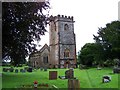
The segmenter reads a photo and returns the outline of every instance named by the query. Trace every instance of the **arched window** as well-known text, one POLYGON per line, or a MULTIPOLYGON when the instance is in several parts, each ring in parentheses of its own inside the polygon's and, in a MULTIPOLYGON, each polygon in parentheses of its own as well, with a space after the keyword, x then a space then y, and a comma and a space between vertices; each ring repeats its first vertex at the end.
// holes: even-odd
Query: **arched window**
POLYGON ((64 30, 69 30, 69 28, 68 24, 65 24, 64 26, 64 30))
POLYGON ((64 57, 69 57, 70 55, 70 50, 69 49, 65 49, 64 52, 64 57))

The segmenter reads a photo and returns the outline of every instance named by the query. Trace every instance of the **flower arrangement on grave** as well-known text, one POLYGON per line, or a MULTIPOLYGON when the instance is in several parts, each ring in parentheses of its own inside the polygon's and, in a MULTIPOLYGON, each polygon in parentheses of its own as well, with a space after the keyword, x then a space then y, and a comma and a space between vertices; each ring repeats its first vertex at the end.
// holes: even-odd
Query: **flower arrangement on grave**
POLYGON ((22 85, 23 88, 50 88, 50 85, 47 83, 38 83, 38 81, 34 81, 33 84, 26 85, 22 85))
POLYGON ((38 84, 38 82, 36 81, 34 81, 34 87, 37 88, 38 84))

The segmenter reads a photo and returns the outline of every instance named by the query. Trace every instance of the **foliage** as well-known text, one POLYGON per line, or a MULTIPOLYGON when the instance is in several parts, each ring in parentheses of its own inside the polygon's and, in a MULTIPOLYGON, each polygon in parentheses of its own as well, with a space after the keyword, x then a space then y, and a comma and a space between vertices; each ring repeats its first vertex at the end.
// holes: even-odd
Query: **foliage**
POLYGON ((120 21, 114 21, 105 25, 107 26, 103 28, 101 28, 103 27, 99 28, 98 33, 98 35, 94 35, 94 39, 96 42, 97 43, 98 43, 103 47, 106 52, 106 59, 112 59, 116 58, 120 59, 120 21))
POLYGON ((90 65, 94 64, 94 65, 98 64, 104 66, 102 65, 108 66, 115 65, 114 59, 118 59, 119 61, 117 64, 120 65, 120 25, 120 21, 114 21, 110 23, 108 23, 107 22, 106 27, 102 28, 103 27, 99 28, 99 29, 97 33, 97 35, 93 35, 94 37, 95 43, 87 43, 83 46, 81 50, 78 58, 81 62, 80 62, 81 64, 90 65))
POLYGON ((80 63, 88 66, 92 66, 95 61, 97 65, 98 64, 101 64, 102 62, 103 59, 104 61, 103 56, 104 55, 103 52, 104 54, 103 49, 99 44, 95 43, 86 43, 81 49, 80 54, 78 56, 79 61, 80 59, 80 63))
POLYGON ((46 28, 45 28, 48 22, 48 14, 44 14, 43 11, 47 11, 49 8, 49 2, 45 1, 47 2, 3 2, 2 5, 2 30, 3 28, 2 35, 2 58, 10 58, 15 65, 21 63, 25 63, 25 59, 28 55, 30 53, 34 51, 36 51, 36 44, 32 43, 35 41, 40 41, 40 36, 45 34, 46 30, 46 28))

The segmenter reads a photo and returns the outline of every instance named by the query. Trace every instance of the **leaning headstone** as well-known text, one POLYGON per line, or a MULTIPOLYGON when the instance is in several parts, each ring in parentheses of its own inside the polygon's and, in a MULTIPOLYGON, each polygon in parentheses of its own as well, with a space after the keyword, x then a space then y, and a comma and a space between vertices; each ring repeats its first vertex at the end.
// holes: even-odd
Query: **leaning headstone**
POLYGON ((18 69, 15 69, 15 73, 18 73, 18 69))
POLYGON ((49 80, 56 80, 57 78, 57 71, 49 71, 49 80))

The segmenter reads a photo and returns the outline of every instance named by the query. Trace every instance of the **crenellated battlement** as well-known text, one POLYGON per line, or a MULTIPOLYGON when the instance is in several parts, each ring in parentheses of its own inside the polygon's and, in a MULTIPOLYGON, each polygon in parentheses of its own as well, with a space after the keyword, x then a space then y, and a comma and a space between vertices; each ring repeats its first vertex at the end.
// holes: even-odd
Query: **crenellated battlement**
POLYGON ((73 16, 60 15, 59 14, 56 16, 52 16, 51 14, 50 19, 51 20, 62 20, 73 21, 73 16))

